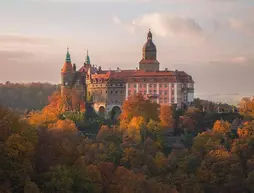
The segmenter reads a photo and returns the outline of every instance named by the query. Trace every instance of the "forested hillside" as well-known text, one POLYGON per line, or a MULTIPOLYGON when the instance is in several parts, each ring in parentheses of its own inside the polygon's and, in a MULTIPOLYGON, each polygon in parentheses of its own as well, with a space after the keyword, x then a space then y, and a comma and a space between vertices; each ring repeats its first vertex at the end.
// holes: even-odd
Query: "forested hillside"
POLYGON ((31 83, 27 84, 15 83, 6 82, 5 84, 0 84, 0 105, 9 108, 17 110, 22 111, 29 109, 38 110, 42 109, 44 106, 48 104, 48 97, 52 95, 53 92, 57 89, 57 85, 53 85, 48 83, 31 83))
POLYGON ((92 112, 77 107, 78 111, 65 111, 64 101, 59 92, 55 92, 49 99, 49 104, 40 111, 32 112, 27 116, 19 117, 9 110, 0 107, 0 192, 11 193, 90 193, 212 193, 249 193, 254 192, 254 113, 254 100, 250 99, 239 109, 242 116, 232 113, 227 115, 228 121, 223 118, 221 113, 205 113, 196 108, 192 107, 184 111, 178 111, 169 106, 161 106, 146 99, 140 94, 126 100, 122 107, 123 112, 117 121, 107 120, 92 112), (180 130, 180 135, 172 133, 168 135, 173 129, 180 130))

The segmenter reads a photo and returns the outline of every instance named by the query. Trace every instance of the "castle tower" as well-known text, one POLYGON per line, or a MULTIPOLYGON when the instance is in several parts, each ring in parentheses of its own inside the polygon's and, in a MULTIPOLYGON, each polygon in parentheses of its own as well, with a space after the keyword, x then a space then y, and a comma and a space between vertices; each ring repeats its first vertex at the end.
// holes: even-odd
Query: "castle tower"
POLYGON ((74 72, 73 67, 71 63, 71 59, 68 47, 67 49, 66 58, 62 68, 61 71, 61 94, 62 96, 67 93, 65 91, 69 90, 69 88, 70 90, 73 83, 74 72))
POLYGON ((142 59, 139 63, 139 68, 140 70, 149 71, 159 71, 159 62, 157 60, 157 50, 155 44, 153 42, 152 37, 153 39, 152 34, 150 30, 149 31, 147 35, 147 42, 144 44, 142 52, 142 59))

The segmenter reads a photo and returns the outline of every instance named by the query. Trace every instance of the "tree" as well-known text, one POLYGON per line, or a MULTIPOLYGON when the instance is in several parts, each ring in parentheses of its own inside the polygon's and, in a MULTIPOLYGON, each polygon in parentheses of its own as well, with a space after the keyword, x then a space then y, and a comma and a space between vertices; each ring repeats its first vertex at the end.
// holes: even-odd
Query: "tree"
POLYGON ((144 140, 146 137, 147 136, 145 130, 145 121, 143 117, 139 116, 140 117, 133 117, 129 124, 127 132, 129 137, 138 143, 142 141, 144 141, 144 140))
POLYGON ((217 120, 214 124, 213 129, 214 132, 223 133, 221 134, 226 134, 230 132, 231 131, 231 127, 230 123, 226 121, 226 122, 222 120, 221 121, 217 120))
POLYGON ((133 117, 143 117, 146 122, 148 122, 150 119, 155 120, 159 120, 158 115, 159 115, 158 111, 159 109, 159 105, 155 103, 153 103, 149 100, 144 98, 142 94, 139 94, 132 96, 125 101, 122 108, 123 110, 123 111, 120 117, 121 123, 122 121, 126 122, 126 119, 128 122, 132 120, 133 117))
POLYGON ((174 119, 173 110, 171 106, 167 105, 162 105, 160 108, 160 120, 163 127, 172 128, 176 127, 174 125, 174 119))
POLYGON ((203 121, 203 116, 200 110, 196 108, 192 107, 190 107, 184 114, 181 118, 181 123, 180 123, 182 128, 192 132, 197 133, 201 131, 202 131, 203 121))
POLYGON ((242 192, 244 185, 244 173, 241 167, 239 158, 235 155, 227 151, 223 150, 211 150, 205 157, 202 161, 200 167, 197 172, 197 176, 199 180, 199 183, 203 184, 205 192, 209 193, 218 192, 230 192, 235 193, 242 192))
POLYGON ((40 189, 38 188, 37 184, 33 183, 35 182, 28 181, 28 183, 27 181, 24 187, 24 193, 40 193, 40 189))
POLYGON ((239 110, 242 115, 244 115, 245 118, 249 119, 249 118, 253 119, 254 117, 254 99, 253 97, 251 98, 244 98, 240 101, 239 106, 239 110))
POLYGON ((79 130, 76 127, 75 123, 73 121, 66 119, 64 120, 59 120, 55 123, 51 124, 47 127, 49 127, 49 130, 60 131, 65 131, 76 132, 79 130))

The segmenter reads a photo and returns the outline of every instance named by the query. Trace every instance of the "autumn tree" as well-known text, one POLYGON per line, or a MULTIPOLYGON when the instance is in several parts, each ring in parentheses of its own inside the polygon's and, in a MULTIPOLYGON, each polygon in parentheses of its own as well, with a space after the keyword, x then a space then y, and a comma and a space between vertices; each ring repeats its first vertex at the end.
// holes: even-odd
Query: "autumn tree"
POLYGON ((239 106, 239 110, 242 115, 244 115, 245 118, 249 119, 249 118, 253 119, 254 117, 254 98, 252 97, 250 98, 244 98, 240 101, 239 106))
MULTIPOLYGON (((35 125, 46 125, 56 123, 60 117, 61 113, 62 114, 68 110, 77 110, 81 111, 84 110, 84 104, 81 102, 78 107, 76 103, 75 104, 75 108, 73 108, 72 104, 73 103, 67 102, 73 98, 77 97, 76 94, 77 96, 76 92, 72 93, 67 93, 66 95, 62 96, 61 97, 61 93, 56 91, 57 92, 54 92, 52 96, 49 97, 49 104, 43 108, 41 112, 31 112, 28 119, 30 124, 35 125), (70 94, 71 98, 69 99, 68 97, 70 94)), ((70 116, 68 113, 67 116, 69 115, 70 116)), ((71 92, 73 91, 68 91, 71 92)))
POLYGON ((214 132, 218 132, 224 134, 225 134, 231 131, 231 126, 229 122, 221 120, 217 120, 214 124, 213 129, 214 132))
POLYGON ((143 117, 146 122, 148 122, 150 119, 155 120, 159 120, 158 116, 159 114, 159 106, 157 103, 153 103, 149 100, 144 98, 145 97, 141 94, 137 94, 128 98, 129 99, 125 101, 122 108, 123 110, 123 111, 120 118, 121 119, 121 123, 123 126, 122 122, 129 122, 131 121, 133 117, 143 117))
POLYGON ((167 105, 162 105, 160 108, 160 120, 163 127, 172 128, 174 128, 174 119, 173 110, 171 106, 167 105))
POLYGON ((242 191, 244 187, 243 178, 244 180, 244 175, 243 171, 241 167, 239 158, 235 155, 225 150, 211 150, 205 157, 202 161, 200 167, 197 172, 197 176, 199 180, 199 183, 203 184, 205 192, 211 193, 216 192, 228 192, 237 193, 242 191))

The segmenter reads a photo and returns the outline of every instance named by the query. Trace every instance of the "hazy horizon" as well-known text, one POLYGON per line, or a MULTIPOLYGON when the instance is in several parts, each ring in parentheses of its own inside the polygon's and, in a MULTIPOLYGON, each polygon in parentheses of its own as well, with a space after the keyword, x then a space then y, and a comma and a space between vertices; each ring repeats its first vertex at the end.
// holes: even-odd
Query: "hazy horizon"
POLYGON ((243 96, 254 95, 253 87, 254 79, 253 73, 254 69, 254 2, 246 0, 141 0, 110 1, 106 0, 91 1, 81 0, 75 1, 65 0, 11 0, 0 3, 0 42, 2 46, 0 50, 0 82, 41 82, 60 83, 60 70, 64 62, 67 46, 69 47, 72 61, 79 68, 84 62, 87 48, 90 52, 91 62, 105 69, 120 67, 122 69, 133 69, 138 66, 141 56, 142 47, 146 40, 146 35, 149 27, 153 33, 161 69, 167 68, 171 70, 183 70, 192 76, 195 82, 195 93, 197 97, 216 101, 217 100, 235 103, 243 96))

